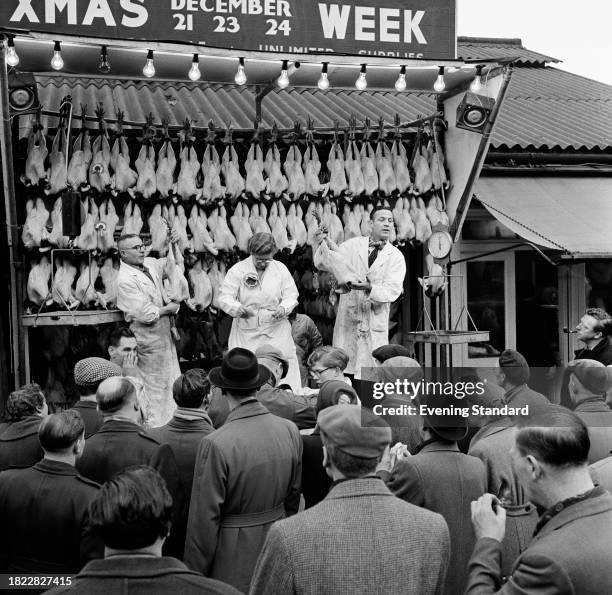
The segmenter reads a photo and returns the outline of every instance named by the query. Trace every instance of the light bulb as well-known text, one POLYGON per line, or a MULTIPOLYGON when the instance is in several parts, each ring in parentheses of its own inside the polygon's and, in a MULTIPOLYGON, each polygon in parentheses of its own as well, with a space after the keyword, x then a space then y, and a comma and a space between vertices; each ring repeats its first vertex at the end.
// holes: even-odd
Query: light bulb
POLYGON ((51 60, 51 67, 55 70, 61 70, 64 66, 64 60, 62 59, 61 52, 60 41, 55 41, 53 56, 51 60))
POLYGON ((247 82, 247 78, 244 65, 244 58, 240 57, 239 60, 239 64, 235 75, 234 80, 237 85, 243 85, 247 82))
POLYGON ((288 61, 283 59, 282 67, 280 75, 277 80, 278 86, 282 89, 286 88, 289 84, 288 65, 288 61))
POLYGON ((446 87, 444 79, 444 67, 439 67, 439 69, 437 77, 435 82, 433 86, 434 90, 438 93, 440 93, 444 91, 446 87))
POLYGON ((358 78, 356 81, 355 85, 358 90, 362 91, 366 89, 367 88, 366 69, 366 64, 362 64, 360 73, 358 78))
POLYGON ((6 61, 9 66, 14 67, 18 65, 19 61, 19 57, 14 46, 13 38, 8 38, 7 49, 6 61))
POLYGON ((154 64, 153 50, 148 50, 146 62, 142 72, 146 77, 150 78, 155 75, 156 71, 154 64))
POLYGON ((484 68, 480 65, 476 67, 476 73, 474 78, 471 83, 469 88, 472 93, 478 93, 482 88, 482 68, 484 68))
POLYGON ((405 91, 407 87, 406 78, 406 67, 402 66, 400 70, 400 72, 397 79, 395 83, 395 89, 400 92, 405 91))
POLYGON ((197 54, 194 54, 191 67, 188 73, 188 76, 191 81, 198 81, 201 77, 201 72, 199 66, 199 58, 197 54))
POLYGON ((109 63, 107 51, 107 46, 102 46, 100 56, 100 62, 98 68, 99 71, 104 74, 108 74, 111 70, 110 61, 109 63))
POLYGON ((327 73, 328 63, 324 62, 322 66, 322 71, 319 79, 317 84, 319 89, 323 91, 329 89, 330 85, 327 73))

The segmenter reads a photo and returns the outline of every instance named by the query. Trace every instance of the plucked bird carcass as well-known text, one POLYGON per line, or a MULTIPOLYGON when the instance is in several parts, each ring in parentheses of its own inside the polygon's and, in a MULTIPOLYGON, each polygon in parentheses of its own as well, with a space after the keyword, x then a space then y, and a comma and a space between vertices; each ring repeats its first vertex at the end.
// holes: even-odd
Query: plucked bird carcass
POLYGON ((251 194, 252 197, 258 199, 260 195, 266 188, 266 184, 263 177, 264 167, 263 152, 259 142, 260 129, 257 128, 252 139, 247 155, 245 163, 246 181, 245 186, 246 192, 251 194))
POLYGON ((345 169, 348 179, 348 185, 349 191, 353 197, 363 194, 365 190, 365 183, 361 163, 361 157, 354 139, 354 130, 351 128, 344 164, 345 169))
POLYGON ((234 212, 230 218, 230 222, 232 227, 233 233, 236 239, 236 243, 240 251, 244 252, 248 252, 248 242, 253 233, 248 221, 249 210, 246 204, 241 201, 239 201, 236 205, 234 212))
POLYGON ((186 118, 183 129, 180 133, 181 140, 180 167, 176 189, 177 194, 185 201, 198 194, 197 183, 197 175, 200 169, 200 165, 195 148, 193 145, 195 138, 192 133, 192 123, 186 118))
POLYGON ((96 250, 98 247, 98 233, 96 226, 98 222, 99 210, 92 198, 86 199, 81 202, 81 209, 82 219, 81 231, 75 242, 76 247, 83 250, 96 250))
POLYGON ((62 206, 62 199, 60 195, 55 201, 53 209, 51 213, 51 220, 52 226, 51 230, 48 234, 48 240, 51 245, 60 248, 65 248, 69 245, 70 238, 63 235, 62 206))
POLYGON ((207 273, 203 267, 201 259, 198 258, 188 272, 188 277, 191 296, 186 301, 187 306, 192 310, 197 311, 203 311, 211 304, 213 295, 212 286, 211 282, 207 273))
POLYGON ((46 226, 49 218, 49 212, 46 208, 44 202, 40 197, 34 201, 30 199, 26 203, 26 218, 22 232, 22 240, 25 247, 30 248, 40 247, 42 243, 48 240, 48 234, 46 226))
POLYGON ((105 308, 113 307, 116 305, 118 290, 117 284, 118 270, 112 257, 106 257, 100 270, 100 277, 104 286, 104 292, 97 292, 97 301, 105 308))
POLYGON ((118 110, 117 117, 117 131, 115 140, 111 151, 110 164, 114 171, 114 173, 111 184, 117 192, 124 192, 135 186, 138 179, 138 174, 130 166, 130 159, 128 147, 124 135, 122 126, 123 124, 123 113, 118 110))
POLYGON ((411 198, 410 212, 415 228, 415 240, 418 242, 423 243, 428 240, 432 233, 431 225, 427 217, 425 206, 423 201, 419 196, 418 203, 416 198, 411 198))
POLYGON ((347 263, 345 258, 338 252, 334 248, 334 244, 330 247, 327 240, 322 241, 317 250, 317 256, 316 261, 320 262, 322 270, 326 270, 333 274, 339 286, 346 286, 352 283, 361 283, 365 281, 359 277, 358 273, 347 263))
POLYGON ((164 267, 164 275, 163 284, 167 299, 167 301, 182 302, 189 298, 189 288, 187 280, 184 275, 184 259, 178 247, 177 243, 171 243, 166 259, 164 267))
POLYGON ((111 153, 106 126, 104 119, 104 111, 100 105, 96 110, 96 114, 98 118, 99 134, 94 140, 92 146, 92 159, 89 168, 89 184, 99 192, 105 191, 111 184, 110 167, 111 153))
POLYGON ((286 158, 284 165, 284 169, 288 182, 287 194, 291 200, 295 201, 306 192, 306 183, 302 166, 302 155, 297 145, 297 139, 295 139, 290 146, 286 158))
POLYGON ((94 304, 99 300, 94 285, 99 273, 99 267, 95 259, 89 263, 81 262, 80 269, 80 274, 76 282, 75 295, 78 301, 86 307, 88 307, 94 304))
POLYGON ((169 215, 167 206, 162 209, 162 206, 158 203, 153 208, 148 220, 149 231, 151 235, 151 250, 157 253, 161 257, 165 256, 168 248, 167 244, 169 228, 169 222, 168 221, 169 215))
POLYGON ((412 161, 412 170, 413 168, 415 178, 414 183, 414 193, 418 195, 422 195, 430 190, 433 184, 431 173, 428 161, 426 148, 421 143, 421 133, 419 130, 412 161))
POLYGON ((271 143, 266 153, 266 157, 264 163, 264 170, 268 177, 267 182, 267 189, 272 196, 279 199, 288 187, 288 179, 283 175, 280 154, 276 143, 278 131, 275 123, 271 133, 271 143))
POLYGON ((433 298, 437 297, 443 293, 447 286, 447 280, 444 275, 444 271, 441 265, 435 263, 432 255, 428 253, 425 258, 428 272, 428 276, 424 278, 419 277, 418 280, 428 297, 433 298))
POLYGON ((307 146, 304 156, 304 160, 303 164, 306 189, 306 193, 315 196, 324 190, 325 186, 319 183, 319 176, 321 168, 321 164, 318 153, 315 146, 314 139, 314 123, 309 117, 308 124, 308 129, 306 134, 307 146))
POLYGON ((114 239, 114 235, 119 219, 113 202, 111 198, 110 198, 102 202, 99 208, 98 245, 102 252, 107 252, 116 248, 116 243, 114 239))
POLYGON ((296 240, 299 246, 303 246, 307 242, 308 236, 306 228, 302 219, 303 215, 300 206, 293 203, 291 203, 287 212, 287 225, 290 237, 296 240), (299 215, 297 214, 299 209, 299 215))
POLYGON ((360 221, 360 217, 359 219, 354 205, 352 210, 348 204, 345 204, 342 218, 344 225, 344 236, 345 240, 361 236, 360 221))
POLYGON ((338 123, 336 122, 334 133, 333 142, 329 153, 327 165, 330 174, 329 185, 329 190, 332 196, 339 197, 348 187, 345 172, 345 165, 344 154, 338 142, 338 123))
POLYGON ((393 166, 392 153, 384 139, 384 123, 381 117, 379 135, 377 143, 376 154, 376 166, 378 173, 380 190, 383 195, 390 196, 396 190, 398 186, 393 166))
POLYGON ((136 190, 146 199, 150 198, 157 190, 157 181, 155 167, 155 152, 153 144, 153 140, 155 132, 153 125, 153 117, 150 113, 146 121, 142 145, 140 149, 138 157, 135 162, 135 164, 138 175, 136 186, 136 190))
POLYGON ((73 145, 73 152, 68 165, 67 179, 67 183, 75 190, 82 186, 86 186, 88 181, 88 172, 90 163, 92 159, 92 151, 89 131, 86 125, 86 118, 87 106, 81 105, 81 109, 82 125, 79 133, 73 145))
POLYGON ((38 111, 34 120, 31 131, 28 136, 27 154, 25 168, 25 173, 22 179, 25 185, 37 185, 42 179, 46 179, 47 173, 45 167, 45 163, 48 153, 45 132, 40 120, 40 112, 38 111))
POLYGON ((56 259, 56 270, 53 278, 52 289, 52 294, 54 302, 59 305, 73 310, 79 303, 74 294, 73 285, 76 277, 77 271, 76 267, 68 260, 64 260, 56 259))
POLYGON ((449 188, 449 183, 446 175, 445 166, 445 160, 443 152, 439 142, 436 127, 433 125, 433 140, 429 141, 427 149, 428 161, 432 177, 432 181, 434 189, 439 190, 443 188, 445 190, 449 188))
POLYGON ((132 200, 129 200, 124 210, 124 215, 122 235, 134 234, 139 235, 143 226, 143 222, 141 212, 139 205, 132 200))
POLYGON ((31 267, 27 283, 27 292, 28 298, 35 306, 41 306, 45 300, 49 297, 49 285, 51 274, 51 264, 47 256, 42 256, 38 262, 31 267))
POLYGON ((400 194, 404 194, 410 189, 411 185, 407 154, 404 145, 398 132, 394 141, 391 149, 392 163, 398 190, 400 194))
POLYGON ((207 143, 204 152, 201 168, 203 176, 203 185, 201 195, 205 202, 210 203, 220 200, 224 197, 225 189, 222 185, 221 180, 221 164, 219 156, 214 144, 215 138, 215 129, 212 120, 209 124, 209 130, 207 138, 207 143))
POLYGON ((278 214, 272 226, 271 231, 278 249, 280 251, 288 249, 290 253, 293 253, 297 245, 297 239, 289 240, 288 236, 287 221, 286 213, 281 201, 277 201, 278 205, 276 203, 272 206, 278 208, 278 214))
POLYGON ((212 291, 213 295, 211 305, 215 309, 220 309, 219 298, 219 290, 225 277, 226 271, 226 267, 223 260, 218 261, 215 259, 212 263, 210 268, 208 271, 208 276, 211 283, 212 291))
POLYGON ((197 253, 205 252, 206 251, 214 255, 218 255, 218 250, 207 228, 207 219, 205 213, 196 205, 194 205, 191 210, 189 219, 188 220, 188 225, 192 235, 192 244, 193 250, 197 253))
POLYGON ((162 198, 167 198, 172 192, 174 185, 174 173, 177 161, 168 132, 168 120, 163 118, 162 123, 164 134, 162 146, 158 153, 157 159, 156 182, 157 189, 162 198))
POLYGON ((49 156, 49 162, 50 166, 48 174, 48 185, 44 192, 48 194, 56 194, 64 190, 67 186, 66 157, 66 125, 62 116, 60 118, 59 125, 53 140, 51 152, 49 156))
POLYGON ((414 223, 409 211, 410 207, 410 202, 408 198, 404 197, 399 197, 392 211, 396 230, 397 242, 404 243, 413 239, 416 233, 414 223))
POLYGON ((225 185, 225 192, 228 197, 236 199, 245 191, 245 183, 243 178, 240 173, 238 155, 233 145, 232 136, 232 130, 229 126, 226 130, 224 141, 226 146, 222 159, 221 169, 224 177, 225 185))

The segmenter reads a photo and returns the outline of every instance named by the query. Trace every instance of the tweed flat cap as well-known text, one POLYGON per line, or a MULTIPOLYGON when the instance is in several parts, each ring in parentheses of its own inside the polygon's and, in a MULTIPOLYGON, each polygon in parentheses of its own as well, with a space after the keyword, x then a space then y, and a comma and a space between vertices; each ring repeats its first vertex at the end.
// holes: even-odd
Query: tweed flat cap
POLYGON ((580 383, 590 392, 597 395, 604 395, 612 386, 612 368, 608 368, 599 361, 590 359, 577 359, 569 362, 567 366, 571 373, 575 375, 580 383))
POLYGON ((374 414, 371 410, 354 405, 336 405, 323 410, 318 414, 317 424, 323 437, 341 451, 352 456, 364 458, 375 458, 382 454, 387 445, 391 442, 392 436, 391 430, 385 420, 374 414))
POLYGON ((102 381, 108 378, 118 376, 122 376, 122 369, 117 365, 105 359, 97 357, 89 357, 81 360, 77 362, 74 368, 74 379, 76 384, 80 386, 94 386, 98 384, 102 381))
POLYGON ((260 364, 266 365, 264 360, 269 360, 278 362, 282 364, 282 368, 281 379, 286 377, 287 373, 288 373, 289 363, 288 359, 284 356, 280 350, 269 344, 258 346, 254 352, 260 364))

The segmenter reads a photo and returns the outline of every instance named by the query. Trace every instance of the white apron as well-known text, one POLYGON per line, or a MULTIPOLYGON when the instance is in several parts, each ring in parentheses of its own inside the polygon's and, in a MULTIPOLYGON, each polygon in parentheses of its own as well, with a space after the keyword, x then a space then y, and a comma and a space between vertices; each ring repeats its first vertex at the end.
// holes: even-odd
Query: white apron
POLYGON ((297 304, 298 291, 294 281, 285 265, 276 261, 271 262, 261 276, 259 276, 250 257, 233 266, 227 273, 219 293, 219 302, 223 310, 234 317, 228 342, 228 348, 240 347, 255 351, 260 345, 269 344, 279 349, 289 362, 288 375, 282 380, 296 390, 301 386, 298 360, 289 322, 286 317, 275 321, 271 315, 281 304, 288 315, 297 304), (248 306, 256 311, 256 315, 248 318, 235 318, 236 314, 241 305, 248 306), (251 288, 245 281, 247 276, 254 274, 259 277, 259 282, 251 288))
POLYGON ((171 319, 166 316, 159 318, 159 310, 164 304, 162 289, 162 275, 164 259, 145 258, 145 265, 154 281, 136 267, 121 263, 118 279, 118 295, 117 306, 124 312, 125 318, 137 338, 138 366, 145 389, 141 402, 146 423, 150 427, 156 427, 166 424, 171 418, 176 408, 172 395, 172 384, 181 374, 175 346, 170 331, 171 319))

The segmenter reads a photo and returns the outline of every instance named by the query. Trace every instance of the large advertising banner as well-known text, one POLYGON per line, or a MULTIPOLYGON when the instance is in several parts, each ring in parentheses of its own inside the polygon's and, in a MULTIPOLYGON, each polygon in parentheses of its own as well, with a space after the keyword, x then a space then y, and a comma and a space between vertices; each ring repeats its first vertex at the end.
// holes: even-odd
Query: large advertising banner
POLYGON ((325 53, 385 56, 409 59, 452 59, 456 58, 455 0, 358 0, 354 2, 322 2, 315 0, 1 0, 0 5, 0 27, 12 30, 22 30, 108 39, 141 40, 164 42, 194 43, 223 48, 282 53, 325 53))

